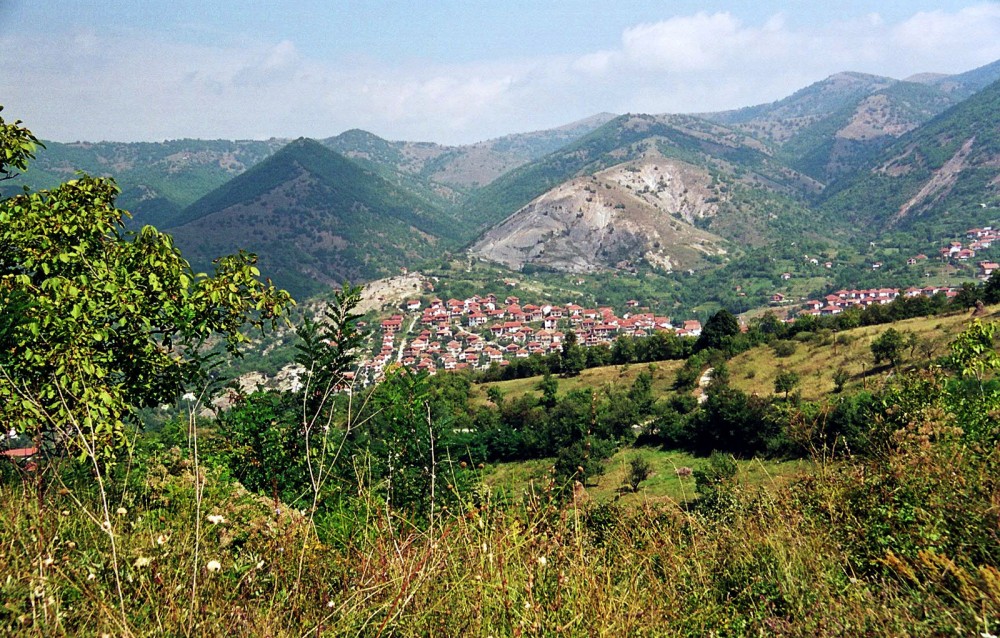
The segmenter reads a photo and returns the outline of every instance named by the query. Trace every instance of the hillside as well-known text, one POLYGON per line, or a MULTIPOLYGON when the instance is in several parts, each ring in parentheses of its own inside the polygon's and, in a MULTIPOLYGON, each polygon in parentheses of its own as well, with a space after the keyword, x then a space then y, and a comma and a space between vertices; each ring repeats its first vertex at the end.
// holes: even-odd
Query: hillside
POLYGON ((418 177, 430 183, 443 187, 465 191, 486 185, 505 173, 556 150, 584 136, 615 117, 610 114, 599 114, 589 118, 551 129, 526 133, 519 133, 463 146, 445 146, 432 143, 390 142, 364 131, 353 130, 323 141, 324 144, 348 157, 370 163, 374 166, 418 177))
POLYGON ((717 214, 718 193, 711 186, 712 179, 708 172, 676 160, 668 160, 654 152, 644 158, 566 182, 539 197, 482 236, 469 250, 472 255, 519 270, 528 266, 566 272, 584 272, 625 267, 641 261, 666 271, 696 267, 706 255, 725 254, 724 240, 694 226, 694 222, 717 214))
POLYGON ((300 297, 349 280, 360 281, 390 274, 423 259, 440 256, 450 246, 454 223, 444 213, 428 206, 382 178, 312 140, 300 139, 186 208, 168 230, 191 261, 203 268, 214 257, 243 249, 259 254, 262 273, 300 297))
POLYGON ((133 214, 133 227, 148 224, 160 227, 168 226, 183 208, 269 156, 286 144, 288 140, 242 141, 184 139, 157 143, 81 142, 69 143, 47 142, 29 169, 15 184, 28 186, 34 189, 50 188, 73 177, 78 170, 92 175, 113 177, 123 190, 117 204, 133 214))
MULTIPOLYGON (((765 145, 742 132, 690 116, 627 115, 616 119, 577 142, 506 175, 472 195, 466 208, 477 222, 496 224, 541 196, 541 208, 574 205, 564 198, 579 199, 586 179, 614 166, 628 172, 643 171, 644 158, 661 158, 677 169, 661 188, 657 179, 648 187, 640 180, 633 186, 644 193, 628 193, 634 188, 622 174, 601 186, 601 204, 585 208, 577 202, 576 214, 605 206, 652 219, 662 212, 674 216, 672 230, 642 222, 636 241, 614 242, 620 247, 650 253, 650 262, 665 266, 668 260, 689 263, 696 253, 670 255, 670 245, 697 244, 715 241, 688 228, 686 239, 675 237, 685 223, 729 240, 752 245, 765 244, 780 236, 807 231, 810 216, 803 197, 820 189, 819 184, 776 160, 765 145)), ((484 255, 489 242, 508 234, 509 225, 525 218, 516 215, 489 231, 473 248, 474 253, 484 255)), ((540 255, 544 233, 532 232, 513 241, 522 255, 540 255)), ((565 229, 577 224, 557 222, 548 230, 565 229)), ((525 261, 508 255, 499 260, 511 264, 525 261)), ((607 265, 609 259, 591 252, 597 260, 607 265)), ((581 232, 597 223, 586 222, 578 228, 581 232)), ((697 248, 702 255, 719 251, 697 248)), ((589 253, 592 246, 586 245, 580 252, 589 253)))
POLYGON ((887 148, 862 172, 844 179, 827 193, 822 206, 829 219, 848 222, 856 227, 885 230, 922 228, 924 232, 943 237, 960 232, 970 226, 982 224, 982 218, 1000 205, 1000 80, 904 136, 887 148))

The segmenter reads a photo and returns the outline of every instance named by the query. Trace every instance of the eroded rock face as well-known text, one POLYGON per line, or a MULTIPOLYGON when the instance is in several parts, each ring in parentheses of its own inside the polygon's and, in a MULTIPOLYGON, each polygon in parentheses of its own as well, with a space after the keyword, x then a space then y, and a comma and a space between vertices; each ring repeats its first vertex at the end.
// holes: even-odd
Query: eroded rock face
POLYGON ((718 197, 711 185, 711 178, 706 171, 679 161, 652 156, 607 169, 590 177, 581 177, 562 184, 534 200, 488 232, 470 250, 472 255, 516 269, 531 265, 568 272, 582 273, 619 267, 626 262, 632 263, 642 260, 665 270, 691 266, 706 254, 724 254, 723 239, 694 227, 695 220, 716 215, 718 197))

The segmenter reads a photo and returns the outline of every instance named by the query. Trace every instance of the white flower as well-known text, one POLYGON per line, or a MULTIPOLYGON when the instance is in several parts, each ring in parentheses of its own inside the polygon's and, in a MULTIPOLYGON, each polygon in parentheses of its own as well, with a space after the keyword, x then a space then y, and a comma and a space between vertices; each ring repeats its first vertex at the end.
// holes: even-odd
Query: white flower
POLYGON ((62 510, 61 515, 65 517, 70 515, 70 511, 68 510, 62 510))
POLYGON ((117 515, 122 516, 127 515, 128 511, 127 509, 123 507, 119 507, 118 509, 117 507, 116 513, 117 515))
POLYGON ((547 560, 545 556, 539 556, 537 559, 538 566, 545 567, 547 563, 547 560))
POLYGON ((52 565, 54 563, 54 559, 50 557, 46 557, 43 561, 43 565, 48 566, 52 565))
POLYGON ((209 560, 206 566, 209 572, 217 572, 221 570, 221 563, 216 560, 209 560))
POLYGON ((206 517, 208 521, 214 525, 219 525, 217 524, 225 523, 225 518, 221 515, 217 515, 213 514, 206 517))
POLYGON ((157 545, 161 546, 167 543, 169 539, 169 536, 163 534, 159 534, 156 540, 157 545))
POLYGON ((196 401, 196 396, 191 392, 190 392, 183 394, 182 399, 189 402, 193 402, 196 401))
POLYGON ((135 560, 134 565, 135 568, 142 568, 148 566, 150 563, 150 559, 144 556, 140 556, 135 560))

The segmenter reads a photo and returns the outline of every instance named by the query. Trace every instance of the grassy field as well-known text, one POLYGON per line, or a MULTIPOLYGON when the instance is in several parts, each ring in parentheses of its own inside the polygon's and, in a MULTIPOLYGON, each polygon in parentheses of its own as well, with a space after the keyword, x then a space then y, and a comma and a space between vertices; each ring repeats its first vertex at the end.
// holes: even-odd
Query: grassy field
MULTIPOLYGON (((662 361, 651 364, 632 364, 621 366, 608 366, 583 370, 580 375, 567 378, 557 377, 560 395, 582 388, 600 389, 608 386, 628 389, 632 385, 639 374, 644 371, 651 371, 653 376, 653 392, 658 396, 664 396, 671 392, 676 371, 683 365, 683 361, 662 361)), ((474 385, 472 401, 475 405, 485 404, 487 388, 495 386, 501 389, 507 398, 516 398, 530 391, 540 396, 537 386, 542 376, 474 385)))
MULTIPOLYGON (((834 374, 839 368, 849 373, 849 380, 845 385, 845 392, 852 392, 865 387, 880 385, 889 371, 888 365, 874 366, 870 344, 891 327, 899 331, 916 334, 918 346, 905 351, 902 363, 903 368, 920 367, 939 357, 947 355, 947 344, 968 325, 970 319, 968 311, 950 315, 911 319, 888 325, 867 326, 837 333, 827 331, 810 335, 809 340, 795 340, 795 352, 788 356, 777 356, 774 347, 766 346, 756 348, 736 356, 728 362, 732 385, 746 392, 761 395, 773 394, 776 375, 787 370, 793 371, 801 377, 798 389, 805 400, 819 400, 831 396, 835 391, 834 374)), ((994 309, 983 320, 992 320, 1000 316, 1000 310, 994 309)))
MULTIPOLYGON (((689 503, 695 499, 695 479, 681 469, 699 470, 708 460, 680 451, 666 451, 653 448, 627 448, 620 451, 605 462, 603 474, 590 480, 587 485, 587 498, 594 503, 618 502, 626 506, 637 506, 650 503, 689 503), (640 457, 650 464, 651 470, 649 477, 641 483, 637 492, 622 489, 628 472, 629 461, 634 457, 640 457)), ((553 459, 538 459, 529 461, 499 464, 490 469, 485 479, 490 486, 513 496, 544 490, 550 479, 553 459)), ((769 491, 815 470, 814 462, 807 460, 780 461, 753 459, 737 461, 738 469, 737 481, 748 487, 759 487, 769 491)))
MULTIPOLYGON (((923 366, 947 353, 947 344, 968 325, 971 318, 967 310, 954 314, 912 319, 884 325, 867 326, 840 332, 826 330, 794 338, 794 354, 780 357, 772 346, 761 346, 738 355, 728 362, 732 385, 745 392, 766 395, 774 393, 774 381, 778 374, 787 370, 796 372, 801 378, 797 389, 805 400, 818 400, 832 396, 835 390, 834 373, 841 368, 850 375, 844 389, 848 393, 866 387, 879 386, 890 371, 886 364, 875 367, 871 352, 871 343, 890 327, 916 335, 918 341, 916 347, 905 349, 902 365, 904 369, 923 366)), ((671 396, 676 372, 683 365, 683 361, 662 361, 651 364, 634 364, 623 366, 609 366, 584 370, 579 376, 568 378, 558 377, 560 394, 581 388, 629 387, 641 371, 653 369, 653 392, 660 398, 671 396)), ((515 398, 529 392, 540 394, 536 388, 542 377, 533 377, 473 386, 473 403, 480 406, 486 402, 486 388, 498 386, 508 398, 515 398)), ((1000 319, 1000 308, 990 308, 981 320, 988 321, 1000 319)))

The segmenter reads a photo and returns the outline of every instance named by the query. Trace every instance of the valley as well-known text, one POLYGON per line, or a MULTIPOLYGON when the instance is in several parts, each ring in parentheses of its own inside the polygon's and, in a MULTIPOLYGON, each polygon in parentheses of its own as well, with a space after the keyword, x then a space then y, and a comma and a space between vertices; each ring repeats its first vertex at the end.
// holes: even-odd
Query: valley
POLYGON ((40 143, 19 121, 0 125, 0 417, 8 425, 0 442, 0 545, 0 633, 44 635, 674 635, 992 635, 1000 630, 1000 427, 1000 61, 963 73, 895 78, 840 72, 776 102, 716 113, 595 115, 563 126, 462 145, 387 140, 359 129, 316 140, 40 143))

